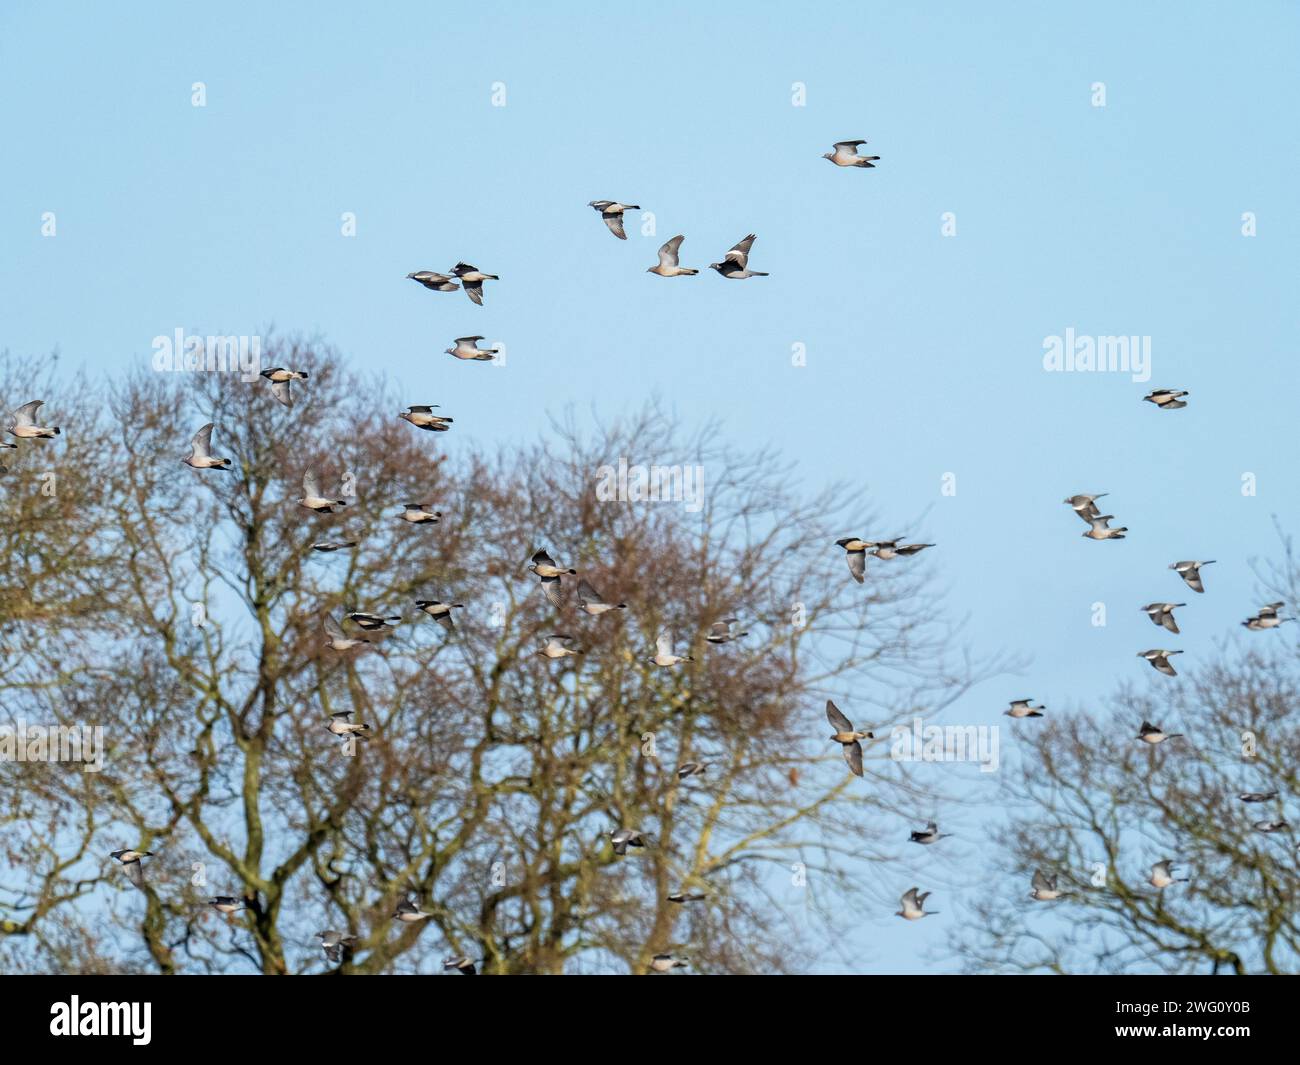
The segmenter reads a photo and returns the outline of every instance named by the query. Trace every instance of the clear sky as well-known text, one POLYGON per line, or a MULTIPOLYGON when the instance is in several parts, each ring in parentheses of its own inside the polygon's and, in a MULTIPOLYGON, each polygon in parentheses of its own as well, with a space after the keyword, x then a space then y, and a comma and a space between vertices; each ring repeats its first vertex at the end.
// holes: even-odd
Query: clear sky
MULTIPOLYGON (((152 338, 181 328, 198 333, 318 332, 357 364, 384 370, 414 402, 437 402, 480 439, 533 438, 566 403, 612 415, 661 394, 691 423, 720 415, 735 446, 780 445, 812 485, 846 479, 892 524, 843 534, 915 536, 941 545, 921 558, 951 591, 942 609, 968 617, 975 647, 1019 650, 1033 659, 1024 675, 986 683, 953 710, 952 720, 993 723, 1009 697, 1031 695, 1053 707, 1094 705, 1121 679, 1159 679, 1134 653, 1156 645, 1183 647, 1187 664, 1247 635, 1236 624, 1259 604, 1249 560, 1277 554, 1273 519, 1300 531, 1294 444, 1297 343, 1297 136, 1286 111, 1298 96, 1294 3, 688 4, 367 5, 345 4, 101 5, 6 3, 0 13, 0 348, 111 371, 148 363, 152 338), (1065 333, 1151 337, 1152 377, 1043 370, 1044 339, 1065 333), (664 239, 684 232, 683 265, 704 268, 750 231, 761 280, 661 279, 644 273, 664 239), (483 309, 403 280, 412 269, 446 269, 460 257, 500 276, 483 309), (1130 537, 1119 543, 1089 543, 1062 498, 1099 491, 1130 537), (586 202, 607 197, 654 211, 657 234, 614 241, 586 202), (463 367, 441 351, 467 332, 507 344, 506 367, 463 367), (838 169, 819 157, 833 141, 867 137, 876 170, 838 169), (1137 609, 1149 600, 1189 601, 1181 637, 1162 636, 1137 609), (1180 558, 1217 558, 1199 598, 1164 567, 1180 558), (1190 390, 1188 409, 1164 413, 1139 400, 1155 386, 1190 390), (1107 626, 1091 625, 1092 603, 1107 604, 1107 626), (341 236, 343 212, 356 214, 356 236, 341 236), (58 236, 42 236, 43 213, 54 212, 58 236), (206 85, 206 107, 191 105, 194 82, 206 85), (806 345, 807 366, 791 365, 793 344, 806 345), (1242 236, 1243 213, 1254 213, 1258 235, 1242 236), (955 214, 956 236, 941 235, 944 212, 955 214), (806 106, 792 106, 793 84, 806 85, 806 106)), ((931 905, 952 915, 916 924, 861 914, 863 967, 915 971, 962 910, 938 891, 931 905)), ((691 455, 630 458, 684 464, 691 455)))

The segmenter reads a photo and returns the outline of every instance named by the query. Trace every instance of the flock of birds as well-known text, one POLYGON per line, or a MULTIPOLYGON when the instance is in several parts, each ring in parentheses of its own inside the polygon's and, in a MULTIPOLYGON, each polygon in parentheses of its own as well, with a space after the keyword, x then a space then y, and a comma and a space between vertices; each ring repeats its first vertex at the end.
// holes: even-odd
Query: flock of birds
MULTIPOLYGON (((868 555, 883 563, 910 557, 936 545, 850 536, 838 540, 854 582, 865 582, 868 555)), ((475 305, 484 305, 484 283, 501 279, 461 260, 446 273, 420 269, 405 276, 433 292, 451 292, 460 288, 475 305)), ((533 553, 528 568, 538 579, 545 599, 558 611, 564 611, 578 570, 558 564, 544 548, 533 553)), ((828 699, 825 713, 851 773, 864 776, 862 741, 876 739, 872 731, 859 729, 828 699)), ((1114 515, 1102 514, 1096 502, 1107 493, 1073 495, 1064 501, 1090 527, 1081 535, 1092 540, 1123 540, 1127 527, 1110 528, 1114 515)), ((708 267, 730 281, 769 276, 749 266, 756 235, 750 232, 708 267)), ((61 429, 38 424, 37 413, 43 402, 36 399, 11 412, 6 431, 19 440, 52 439, 61 429)), ((185 464, 196 470, 232 470, 232 459, 212 454, 213 422, 195 432, 185 464)), ((326 516, 342 512, 354 500, 324 495, 313 472, 305 472, 299 506, 326 516)), ((695 276, 700 270, 680 265, 683 235, 676 235, 659 247, 657 263, 646 270, 661 277, 695 276)), ((294 405, 293 383, 308 381, 307 371, 274 367, 260 371, 275 399, 288 408, 294 405)), ((454 422, 434 405, 410 405, 397 416, 423 431, 446 432, 454 422)), ((863 139, 837 142, 823 157, 839 167, 873 168, 881 157, 858 154, 863 139)), ((628 607, 605 599, 584 577, 576 580, 578 609, 593 617, 628 607)), ((328 649, 342 653, 372 642, 369 636, 349 633, 332 615, 322 619, 328 649)), ((596 199, 589 203, 615 238, 625 241, 624 214, 640 205, 596 199)), ((458 337, 445 352, 462 361, 492 361, 500 354, 497 348, 481 348, 482 334, 458 337)), ((651 834, 625 826, 605 833, 616 856, 655 844, 651 834)), ((343 617, 363 633, 380 634, 401 624, 403 617, 350 610, 343 617)), ((329 962, 341 962, 358 938, 344 931, 326 929, 316 935, 329 962)), ((370 724, 352 721, 352 711, 331 713, 326 729, 347 741, 368 739, 370 724)), ((585 654, 570 634, 551 633, 536 654, 552 661, 585 654)), ((414 605, 450 633, 454 630, 453 612, 465 604, 421 598, 414 605)), ((141 862, 153 852, 124 848, 111 852, 135 887, 145 885, 141 862)), ((923 908, 930 893, 912 887, 902 897, 897 915, 911 922, 936 913, 923 908)), ((650 663, 667 669, 694 659, 674 652, 671 633, 660 633, 650 663)), ((1051 902, 1071 895, 1057 888, 1057 878, 1037 869, 1032 877, 1031 898, 1051 902)), ((1154 624, 1176 634, 1180 631, 1173 612, 1187 604, 1156 602, 1142 607, 1154 624)), ((436 525, 442 516, 429 502, 404 503, 400 519, 415 525, 436 525)), ((1291 619, 1279 616, 1284 603, 1272 603, 1242 624, 1253 631, 1276 627, 1291 619)), ((1185 409, 1187 391, 1157 388, 1143 398, 1162 410, 1185 409)), ((705 641, 718 646, 749 634, 735 629, 735 616, 713 622, 705 641)), ((1180 561, 1170 565, 1194 592, 1205 592, 1199 569, 1213 561, 1180 561)), ((390 915, 398 923, 411 924, 431 917, 408 895, 390 915)), ((1163 674, 1176 676, 1169 659, 1181 650, 1153 649, 1138 653, 1163 674)), ((1149 882, 1159 890, 1186 879, 1173 877, 1171 859, 1154 863, 1149 882)), ((247 900, 225 895, 212 897, 208 904, 229 919, 247 907, 247 900)), ((1042 717, 1045 707, 1032 705, 1033 699, 1016 699, 1004 713, 1015 719, 1042 717)), ((688 966, 686 957, 662 952, 651 959, 649 969, 661 973, 688 966)), ((946 836, 933 821, 911 833, 908 841, 928 847, 946 836)), ((443 969, 473 976, 483 960, 459 956, 445 958, 443 969)), ((1138 739, 1152 746, 1177 737, 1143 721, 1138 739)), ((320 540, 310 544, 313 551, 329 553, 357 547, 356 540, 320 540)), ((707 899, 707 892, 680 890, 667 896, 668 901, 682 905, 707 899)), ((686 762, 676 770, 679 781, 704 773, 709 763, 686 762)), ((1281 820, 1257 822, 1255 828, 1268 833, 1289 827, 1281 820)), ((1277 792, 1241 794, 1244 802, 1271 802, 1277 792)))

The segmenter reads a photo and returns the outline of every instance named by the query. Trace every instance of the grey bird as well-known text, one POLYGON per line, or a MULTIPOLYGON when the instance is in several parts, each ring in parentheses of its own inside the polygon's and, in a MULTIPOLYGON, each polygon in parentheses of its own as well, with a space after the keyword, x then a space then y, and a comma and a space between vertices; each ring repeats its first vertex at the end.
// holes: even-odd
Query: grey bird
POLYGON ((699 892, 676 891, 666 896, 667 901, 677 904, 682 905, 692 902, 707 900, 708 896, 707 893, 699 892))
POLYGON ((1184 653, 1180 650, 1152 649, 1137 653, 1137 657, 1145 659, 1159 672, 1168 676, 1178 676, 1169 660, 1171 656, 1184 653))
POLYGON ((208 904, 220 913, 229 916, 246 907, 244 901, 238 897, 228 896, 217 896, 209 899, 208 904))
POLYGON ((43 404, 43 400, 35 400, 22 405, 10 414, 6 427, 8 433, 20 439, 53 438, 61 433, 60 427, 47 427, 39 425, 36 420, 36 412, 43 404))
POLYGON ((400 516, 402 520, 410 524, 421 525, 428 525, 437 524, 441 517, 441 511, 431 510, 431 504, 414 502, 403 504, 403 511, 400 516))
POLYGON ((361 611, 350 611, 344 616, 365 631, 382 631, 393 627, 402 620, 400 616, 383 616, 361 611))
POLYGON ((621 856, 626 855, 628 848, 645 848, 648 844, 648 836, 637 830, 622 828, 611 831, 608 835, 615 853, 621 856))
POLYGON ((1291 618, 1284 618, 1279 616, 1279 612, 1285 604, 1284 602, 1275 602, 1260 608, 1256 616, 1252 617, 1240 623, 1252 631, 1259 631, 1276 628, 1288 621, 1295 620, 1291 618))
POLYGON ((335 513, 339 509, 347 506, 349 502, 345 499, 329 498, 322 496, 314 474, 309 471, 304 473, 303 480, 303 496, 297 501, 301 506, 318 513, 335 513))
POLYGON ((120 862, 130 882, 137 888, 144 888, 144 875, 140 860, 144 857, 153 857, 153 852, 141 851, 125 848, 111 852, 110 856, 120 862))
POLYGON ((356 941, 357 937, 335 930, 324 930, 316 933, 316 937, 321 939, 324 952, 328 960, 336 963, 342 960, 345 954, 350 952, 356 941))
POLYGON ((915 921, 927 916, 937 915, 938 911, 925 911, 924 906, 925 901, 933 892, 919 892, 919 888, 914 886, 903 895, 900 900, 901 909, 895 914, 909 921, 915 921))
POLYGON ((1075 513, 1085 522, 1089 522, 1100 514, 1100 510, 1096 505, 1096 500, 1105 497, 1109 493, 1100 493, 1096 494, 1077 494, 1064 500, 1065 504, 1071 506, 1075 513))
POLYGON ((1276 798, 1279 793, 1275 790, 1267 792, 1248 792, 1239 794, 1239 800, 1248 803, 1261 803, 1270 801, 1276 798))
POLYGON ((1254 823, 1252 827, 1257 831, 1267 834, 1283 831, 1291 826, 1284 820, 1263 820, 1254 823))
POLYGON ((841 547, 845 550, 848 567, 853 578, 858 583, 863 583, 865 578, 866 562, 866 551, 876 545, 872 542, 858 537, 847 537, 836 541, 836 545, 841 547))
POLYGON ((1121 539, 1125 538, 1124 534, 1128 531, 1126 527, 1110 528, 1108 523, 1114 519, 1114 515, 1105 515, 1097 514, 1083 518, 1091 527, 1081 536, 1094 540, 1102 540, 1121 539))
POLYGON ((1174 864, 1172 860, 1160 860, 1151 867, 1149 883, 1160 891, 1176 882, 1189 882, 1190 878, 1180 878, 1174 877, 1172 872, 1174 864))
POLYGON ((306 381, 310 375, 304 371, 296 371, 281 367, 274 367, 261 371, 260 375, 270 382, 273 395, 282 404, 287 407, 292 407, 293 399, 291 388, 291 381, 306 381))
POLYGON ((718 644, 724 644, 749 635, 748 631, 733 632, 731 627, 738 623, 734 615, 714 622, 705 638, 709 643, 718 644))
POLYGON ((879 160, 879 156, 864 156, 857 153, 856 149, 861 145, 868 142, 864 139, 835 142, 833 146, 834 152, 824 153, 821 157, 829 160, 840 167, 874 168, 875 162, 879 160))
POLYGON ((427 270, 422 270, 406 274, 407 279, 415 280, 429 290, 447 292, 456 290, 459 286, 451 276, 427 270))
POLYGON ((319 541, 315 542, 310 545, 312 550, 322 553, 331 553, 352 548, 357 546, 358 542, 353 540, 345 540, 343 541, 319 541))
POLYGON ((677 235, 661 246, 658 252, 658 263, 646 270, 661 277, 692 276, 699 274, 698 269, 680 267, 679 263, 680 247, 684 239, 684 235, 677 235))
POLYGON ((442 963, 444 971, 456 971, 463 975, 477 975, 475 961, 466 956, 446 957, 442 963))
POLYGON ((549 659, 555 659, 584 654, 584 651, 569 646, 573 641, 573 637, 565 634, 552 634, 547 637, 547 642, 537 653, 549 659))
POLYGON ((612 604, 605 601, 589 582, 584 579, 579 581, 577 592, 577 596, 581 609, 591 616, 598 616, 608 611, 626 609, 627 603, 612 604))
POLYGON ((483 284, 485 280, 499 280, 498 276, 482 272, 475 267, 463 262, 459 262, 452 268, 451 272, 460 279, 462 287, 468 297, 476 304, 483 305, 483 284))
POLYGON ((658 973, 666 973, 678 968, 688 967, 688 960, 684 957, 677 956, 670 953, 661 953, 653 956, 650 965, 651 970, 658 973))
POLYGON ((196 469, 216 469, 227 470, 231 468, 232 460, 228 458, 214 458, 211 453, 211 438, 214 427, 214 423, 208 423, 201 428, 192 439, 190 455, 182 461, 187 465, 196 469))
POLYGON ((355 736, 364 740, 369 738, 366 733, 372 731, 371 726, 365 723, 354 723, 350 721, 353 711, 338 711, 330 715, 330 721, 326 727, 333 734, 343 737, 355 736))
POLYGON ((588 206, 600 212, 602 219, 610 231, 618 238, 622 240, 627 240, 623 224, 623 215, 626 210, 639 210, 641 205, 631 204, 623 204, 616 201, 605 200, 589 201, 588 206))
POLYGON ((443 350, 447 353, 460 360, 467 361, 493 361, 499 352, 497 348, 487 349, 479 348, 476 343, 486 338, 480 335, 455 338, 453 346, 443 350))
POLYGON ((436 600, 416 600, 416 607, 427 614, 448 631, 453 631, 455 626, 453 621, 452 612, 453 608, 463 608, 464 604, 456 603, 447 603, 436 600))
POLYGON ((934 544, 905 544, 900 546, 901 537, 892 540, 876 542, 874 546, 868 553, 881 560, 886 561, 901 557, 909 557, 927 548, 935 546, 934 544))
POLYGON ((831 734, 830 739, 840 744, 844 758, 852 773, 860 777, 864 776, 863 767, 863 754, 860 740, 876 738, 871 731, 857 730, 850 721, 838 708, 829 698, 826 704, 826 717, 836 731, 831 734))
POLYGON ((367 639, 359 637, 350 637, 345 633, 340 624, 331 615, 325 615, 323 619, 323 627, 328 637, 327 646, 336 651, 345 651, 362 644, 367 644, 371 642, 367 639))
POLYGON ((1184 734, 1170 734, 1165 732, 1160 728, 1144 720, 1140 727, 1140 731, 1136 738, 1153 746, 1174 738, 1180 738, 1184 734))
POLYGON ((421 911, 416 903, 408 897, 398 903, 392 916, 393 919, 403 923, 415 923, 433 915, 421 911))
POLYGON ((940 833, 936 822, 929 820, 923 830, 911 830, 909 842, 925 845, 931 845, 941 838, 945 838, 950 834, 940 833))
POLYGON ((1011 700, 1009 708, 1003 712, 1004 715, 1017 719, 1023 718, 1042 717, 1045 706, 1035 707, 1031 706, 1032 698, 1011 700))
POLYGON ((1190 394, 1186 391, 1167 389, 1156 389, 1147 394, 1143 399, 1152 403, 1161 410, 1173 410, 1185 408, 1188 404, 1181 398, 1190 394))
POLYGON ((1071 892, 1064 892, 1058 889, 1058 876, 1049 876, 1041 870, 1035 870, 1032 879, 1032 885, 1029 893, 1031 897, 1038 901, 1054 901, 1068 896, 1071 892))
POLYGON ((454 419, 432 413, 440 407, 436 405, 410 405, 406 410, 399 412, 398 417, 408 422, 417 428, 428 431, 439 432, 447 431, 453 423, 454 419))
POLYGON ((695 775, 699 775, 703 774, 711 763, 703 762, 687 761, 677 768, 676 774, 679 779, 683 780, 695 775))
POLYGON ((756 234, 749 234, 726 253, 722 262, 710 264, 710 268, 715 270, 723 277, 729 279, 745 279, 758 276, 769 276, 766 272, 751 271, 748 267, 748 259, 750 250, 756 238, 756 234))
POLYGON ((557 609, 563 608, 567 592, 562 577, 577 574, 575 569, 558 566, 545 549, 540 549, 533 554, 528 570, 540 578, 543 591, 548 601, 557 609))
POLYGON ((656 665, 662 667, 671 667, 681 663, 694 661, 693 657, 689 655, 681 656, 674 653, 671 634, 665 631, 656 638, 656 653, 649 659, 656 665))
POLYGON ((1160 626, 1175 634, 1179 634, 1180 630, 1173 614, 1174 609, 1184 607, 1186 603, 1149 603, 1141 608, 1155 625, 1160 626))
POLYGON ((1201 567, 1214 563, 1216 560, 1206 560, 1204 561, 1181 561, 1170 564, 1168 568, 1175 570, 1190 588, 1199 593, 1204 593, 1205 588, 1199 571, 1201 567))

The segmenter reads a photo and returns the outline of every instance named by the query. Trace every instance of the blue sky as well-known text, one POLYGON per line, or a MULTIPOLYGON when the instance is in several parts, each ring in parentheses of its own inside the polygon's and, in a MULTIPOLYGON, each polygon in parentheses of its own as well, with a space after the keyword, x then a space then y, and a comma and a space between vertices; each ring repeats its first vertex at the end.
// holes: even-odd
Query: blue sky
MULTIPOLYGON (((1032 695, 1054 707, 1093 705, 1121 679, 1147 680, 1139 649, 1182 646, 1187 664, 1247 635, 1235 625, 1259 604, 1249 560, 1277 553, 1273 519, 1300 530, 1291 430, 1296 376, 1297 141, 1282 109, 1297 97, 1297 9, 1291 4, 990 4, 553 5, 222 5, 220 10, 18 3, 0 10, 0 347, 113 371, 148 362, 152 338, 180 327, 199 333, 319 332, 354 362, 387 372, 415 402, 439 402, 480 439, 532 438, 568 402, 609 415, 661 394, 690 422, 720 415, 735 446, 779 445, 813 485, 843 479, 866 493, 891 526, 846 534, 909 534, 941 545, 923 557, 952 591, 943 609, 971 619, 971 641, 1032 656, 1025 675, 987 683, 953 710, 960 721, 994 722, 1009 696, 1032 695), (1154 373, 1146 385, 1117 373, 1045 373, 1042 342, 1065 332, 1151 336, 1154 373), (644 274, 662 240, 681 232, 684 264, 704 268, 747 232, 758 233, 751 264, 772 276, 734 284, 711 274, 671 281, 644 274), (1145 601, 1194 597, 1165 566, 1178 558, 1218 558, 1172 645, 1137 610, 1145 601), (411 269, 445 269, 461 257, 501 276, 482 309, 403 280, 411 269), (1122 543, 1088 543, 1062 497, 1101 490, 1130 537, 1122 543), (656 214, 657 235, 615 242, 585 203, 601 197, 637 203, 656 214), (462 367, 440 352, 467 332, 507 344, 507 367, 462 367), (875 171, 840 170, 819 157, 837 139, 862 137, 882 160, 875 171), (1167 414, 1139 401, 1150 387, 1188 388, 1190 408, 1167 414), (1095 601, 1108 604, 1106 628, 1089 623, 1095 601), (340 236, 342 213, 356 213, 357 236, 340 236), (41 215, 56 213, 57 237, 41 236, 41 215), (191 106, 192 83, 206 83, 207 106, 191 106), (791 366, 791 344, 806 344, 808 365, 791 366), (956 214, 957 236, 940 235, 943 212, 956 214), (807 106, 791 106, 792 83, 806 84, 807 106), (1246 211, 1257 215, 1258 236, 1241 236, 1246 211), (1106 107, 1092 107, 1092 83, 1105 83, 1106 107), (492 107, 493 82, 505 83, 506 107, 492 107), (1240 493, 1245 472, 1257 477, 1257 496, 1240 493), (952 472, 958 493, 941 496, 941 476, 952 472)), ((923 948, 943 941, 942 919, 912 927, 887 916, 865 920, 869 968, 921 970, 923 948)))

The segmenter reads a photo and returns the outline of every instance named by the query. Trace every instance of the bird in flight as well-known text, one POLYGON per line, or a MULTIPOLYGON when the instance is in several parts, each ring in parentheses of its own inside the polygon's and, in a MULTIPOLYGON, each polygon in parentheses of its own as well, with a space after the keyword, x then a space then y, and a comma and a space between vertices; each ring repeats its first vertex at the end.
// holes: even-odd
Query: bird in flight
POLYGON ((455 338, 453 347, 446 348, 445 352, 462 361, 493 361, 499 353, 499 348, 482 349, 477 346, 477 342, 486 339, 480 335, 455 338))
POLYGON ((736 617, 728 617, 713 623, 705 638, 707 642, 715 644, 724 644, 748 635, 748 631, 733 632, 731 626, 737 623, 736 617))
POLYGON ((1016 718, 1043 717, 1044 706, 1035 707, 1031 706, 1032 698, 1011 700, 1009 709, 1003 712, 1005 716, 1016 718))
POLYGON ((344 737, 356 736, 364 740, 370 738, 365 734, 371 731, 371 725, 363 723, 354 723, 350 721, 353 711, 338 711, 330 715, 330 721, 326 727, 333 734, 344 737))
POLYGON ((829 160, 838 166, 843 167, 874 168, 875 162, 879 160, 879 156, 866 156, 858 154, 856 150, 860 145, 868 143, 865 139, 843 141, 834 143, 832 152, 824 153, 822 157, 829 160))
POLYGON ((626 210, 639 210, 641 205, 631 204, 623 204, 616 201, 603 200, 589 201, 588 206, 598 211, 609 230, 618 238, 622 240, 627 239, 623 224, 623 215, 626 210))
POLYGON ((35 400, 22 405, 11 413, 6 428, 7 433, 20 439, 53 438, 61 433, 61 428, 40 426, 36 421, 36 412, 43 404, 43 400, 35 400))
POLYGON ((1151 649, 1146 651, 1137 653, 1137 657, 1146 659, 1156 670, 1168 676, 1178 676, 1169 660, 1171 656, 1184 653, 1180 650, 1151 649))
POLYGON ((925 845, 931 845, 949 834, 940 833, 936 822, 929 820, 923 830, 911 830, 909 842, 925 845))
POLYGON ((1059 877, 1055 876, 1049 876, 1040 869, 1035 871, 1032 878, 1030 896, 1037 901, 1053 901, 1066 897, 1072 893, 1060 891, 1057 886, 1059 877))
POLYGON ((829 698, 826 705, 826 715, 829 722, 836 730, 829 738, 840 744, 844 758, 852 773, 860 777, 864 776, 863 767, 863 754, 860 740, 876 738, 871 731, 857 730, 850 721, 829 698))
POLYGON ((339 509, 348 505, 348 501, 344 499, 325 498, 321 494, 314 475, 309 471, 304 473, 303 482, 303 495, 298 501, 301 506, 318 513, 334 513, 339 509))
POLYGON ((138 888, 143 888, 145 879, 141 862, 141 858, 153 856, 152 852, 143 852, 127 848, 112 851, 110 856, 119 861, 130 882, 138 888))
POLYGON ((1175 634, 1179 634, 1180 630, 1176 620, 1173 615, 1173 610, 1185 606, 1185 603, 1149 603, 1141 608, 1155 625, 1160 626, 1175 634))
POLYGON ((658 252, 658 264, 646 269, 650 272, 662 277, 693 276, 699 273, 698 269, 680 267, 679 261, 680 247, 684 239, 684 235, 676 235, 661 246, 658 252))
POLYGON ((452 612, 453 608, 463 608, 464 604, 456 603, 447 603, 436 600, 417 600, 415 606, 431 617, 448 631, 454 631, 452 612))
POLYGON ((475 267, 463 262, 458 262, 451 270, 452 274, 459 278, 463 289, 472 302, 478 305, 483 305, 483 284, 485 280, 499 280, 498 276, 482 272, 475 267))
POLYGON ((756 238, 756 234, 749 234, 735 245, 726 254, 722 262, 710 264, 710 268, 715 270, 723 277, 729 279, 745 279, 758 276, 770 276, 765 272, 751 271, 748 267, 749 252, 756 238))
POLYGON ((575 569, 558 566, 545 549, 539 549, 532 557, 528 569, 539 577, 544 594, 555 609, 562 609, 567 593, 562 577, 578 574, 575 569))
POLYGON ((407 274, 406 279, 413 279, 429 290, 447 292, 455 290, 460 286, 451 276, 427 270, 423 270, 407 274))
POLYGON ((1094 540, 1124 539, 1128 527, 1110 528, 1108 523, 1114 519, 1114 515, 1094 515, 1083 517, 1090 527, 1082 536, 1094 540))
POLYGON ((863 583, 865 578, 866 563, 865 558, 868 549, 875 546, 873 542, 856 537, 847 537, 836 541, 836 545, 841 547, 845 550, 848 567, 853 578, 858 583, 863 583))
POLYGON ((1172 860, 1162 860, 1155 863, 1151 868, 1149 883, 1160 891, 1176 882, 1188 882, 1190 878, 1180 878, 1174 877, 1172 872, 1174 864, 1172 860))
POLYGON ((612 610, 626 609, 627 603, 612 604, 605 601, 589 582, 583 579, 578 583, 577 596, 581 609, 591 616, 597 616, 612 610))
POLYGON ((1167 389, 1156 389, 1147 394, 1143 399, 1152 403, 1160 410, 1173 410, 1185 408, 1189 404, 1182 398, 1190 394, 1186 391, 1167 389))
POLYGON ((656 654, 649 659, 656 665, 663 667, 670 667, 681 663, 695 661, 691 655, 681 656, 674 653, 671 634, 665 631, 656 638, 656 654))
POLYGON ((1206 560, 1204 561, 1181 561, 1170 564, 1168 568, 1175 570, 1190 588, 1199 593, 1204 593, 1205 590, 1199 568, 1211 564, 1216 560, 1206 560))
POLYGON ((1283 623, 1296 619, 1280 617, 1279 612, 1285 604, 1284 602, 1275 602, 1260 608, 1258 614, 1240 623, 1252 631, 1260 631, 1279 627, 1283 623))
POLYGON ((552 634, 547 637, 547 642, 537 653, 549 659, 555 659, 584 654, 582 650, 572 648, 570 645, 573 641, 573 637, 566 634, 552 634))
POLYGON ((901 908, 895 914, 909 921, 915 921, 927 916, 937 915, 938 911, 924 911, 924 902, 933 892, 919 892, 918 887, 912 887, 900 899, 901 908))
POLYGON ((181 461, 195 469, 216 469, 227 470, 231 468, 232 462, 229 458, 214 458, 211 453, 211 438, 214 427, 214 423, 208 423, 201 428, 192 439, 190 456, 181 461))
POLYGON ((323 619, 323 627, 327 637, 327 646, 336 651, 346 651, 358 645, 371 643, 368 639, 361 637, 351 637, 346 634, 339 623, 331 616, 327 614, 323 619))
POLYGON ((399 413, 398 417, 423 430, 439 432, 448 430, 453 422, 452 418, 434 414, 434 410, 439 409, 438 405, 411 405, 404 411, 399 413))
POLYGON ((1183 734, 1169 734, 1157 727, 1144 720, 1140 727, 1140 732, 1136 738, 1151 745, 1157 745, 1169 739, 1182 737, 1183 734))
POLYGON ((309 374, 304 371, 296 371, 280 367, 275 367, 261 371, 260 375, 270 382, 272 393, 277 400, 286 407, 293 407, 293 398, 291 390, 291 382, 296 380, 303 381, 308 380, 309 374))

